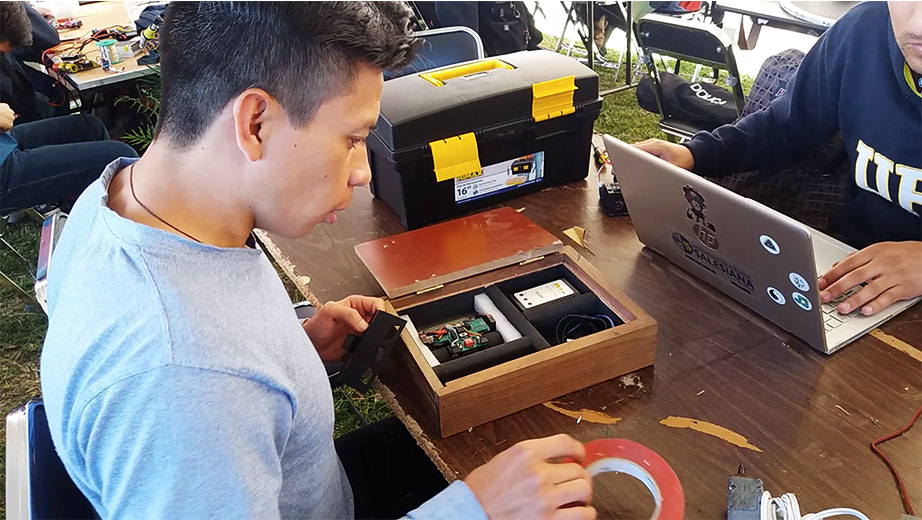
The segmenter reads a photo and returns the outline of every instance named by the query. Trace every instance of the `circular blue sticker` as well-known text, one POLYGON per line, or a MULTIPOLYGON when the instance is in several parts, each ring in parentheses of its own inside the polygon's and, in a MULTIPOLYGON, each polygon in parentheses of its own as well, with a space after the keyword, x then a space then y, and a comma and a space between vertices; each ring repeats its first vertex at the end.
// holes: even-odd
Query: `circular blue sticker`
POLYGON ((808 298, 802 294, 798 292, 792 292, 792 300, 801 308, 806 311, 812 310, 812 304, 808 298))

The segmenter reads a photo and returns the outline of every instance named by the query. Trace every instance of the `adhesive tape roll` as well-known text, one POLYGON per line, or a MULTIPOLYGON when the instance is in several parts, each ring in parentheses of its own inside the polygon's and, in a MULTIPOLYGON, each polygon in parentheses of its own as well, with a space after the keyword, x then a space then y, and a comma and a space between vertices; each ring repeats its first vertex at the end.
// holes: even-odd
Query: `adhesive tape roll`
POLYGON ((640 480, 652 494, 656 505, 651 520, 661 519, 671 520, 684 518, 684 492, 676 474, 666 461, 654 451, 640 444, 630 440, 604 438, 585 443, 586 456, 584 466, 594 476, 606 472, 616 472, 628 474, 640 480))

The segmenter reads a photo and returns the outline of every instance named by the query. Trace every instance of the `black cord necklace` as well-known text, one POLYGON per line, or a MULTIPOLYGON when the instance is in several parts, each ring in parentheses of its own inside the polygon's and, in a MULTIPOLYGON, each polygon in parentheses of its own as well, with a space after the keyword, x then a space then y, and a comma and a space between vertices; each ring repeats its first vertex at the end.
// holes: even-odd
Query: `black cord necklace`
POLYGON ((164 224, 168 226, 177 232, 194 241, 199 243, 203 243, 201 241, 170 223, 155 213, 140 201, 136 195, 133 183, 133 168, 135 163, 132 163, 129 168, 129 181, 131 193, 135 201, 152 216, 164 224))

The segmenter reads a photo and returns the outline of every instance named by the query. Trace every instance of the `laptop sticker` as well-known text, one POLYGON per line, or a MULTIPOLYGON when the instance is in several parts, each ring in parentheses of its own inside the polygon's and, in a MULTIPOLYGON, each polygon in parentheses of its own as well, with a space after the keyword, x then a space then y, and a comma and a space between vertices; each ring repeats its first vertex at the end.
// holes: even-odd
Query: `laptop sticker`
POLYGON ((799 274, 795 272, 791 272, 789 275, 790 282, 800 291, 805 292, 810 290, 810 286, 806 279, 799 274))
POLYGON ((708 218, 705 214, 706 207, 707 207, 705 199, 695 188, 690 185, 684 185, 683 190, 685 199, 689 206, 685 216, 694 223, 693 229, 694 233, 701 243, 711 249, 718 250, 719 244, 716 235, 717 231, 716 227, 708 218))
POLYGON ((780 254, 780 247, 776 241, 771 237, 767 235, 761 235, 759 239, 760 243, 765 250, 774 255, 780 254))
POLYGON ((678 249, 684 253, 687 259, 713 274, 726 280, 732 285, 747 294, 752 295, 754 284, 750 275, 742 269, 722 258, 714 253, 695 245, 681 233, 673 232, 671 236, 678 249))
POLYGON ((792 292, 792 300, 801 308, 806 311, 812 310, 812 304, 808 298, 802 294, 798 292, 792 292))
POLYGON ((784 305, 786 303, 786 299, 780 291, 773 287, 768 287, 767 292, 771 299, 776 303, 780 305, 784 305))

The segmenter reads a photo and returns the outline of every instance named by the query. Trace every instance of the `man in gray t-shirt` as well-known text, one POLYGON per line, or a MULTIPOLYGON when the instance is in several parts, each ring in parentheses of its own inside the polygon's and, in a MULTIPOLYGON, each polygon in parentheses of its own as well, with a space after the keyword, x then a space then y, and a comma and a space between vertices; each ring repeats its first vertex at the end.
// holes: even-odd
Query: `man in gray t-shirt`
MULTIPOLYGON (((408 11, 404 4, 360 2, 174 3, 167 9, 161 33, 162 104, 154 141, 140 160, 119 159, 76 202, 59 244, 49 284, 49 327, 41 362, 41 381, 52 438, 68 472, 102 518, 340 518, 353 516, 360 499, 333 446, 333 399, 321 361, 340 359, 345 335, 364 332, 371 315, 383 305, 380 299, 357 296, 326 304, 301 327, 281 283, 264 254, 248 241, 254 226, 291 238, 303 236, 319 223, 335 224, 336 212, 350 205, 353 189, 371 180, 364 141, 378 117, 383 68, 401 68, 412 56, 413 42, 407 31, 408 11)), ((590 476, 579 464, 549 462, 563 457, 584 460, 583 445, 566 435, 520 442, 408 513, 412 517, 452 518, 517 517, 593 518, 590 476)), ((381 471, 370 457, 367 468, 381 471)))

